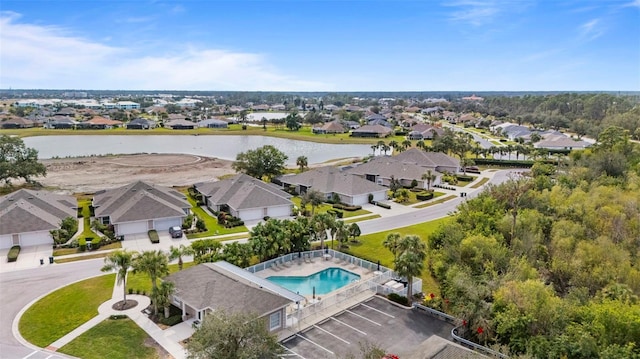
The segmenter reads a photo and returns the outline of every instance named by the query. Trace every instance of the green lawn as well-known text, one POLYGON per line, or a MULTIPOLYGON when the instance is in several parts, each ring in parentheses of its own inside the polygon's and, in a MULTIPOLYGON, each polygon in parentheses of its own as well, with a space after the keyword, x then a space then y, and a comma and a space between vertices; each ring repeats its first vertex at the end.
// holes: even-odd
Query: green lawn
POLYGON ((108 252, 104 251, 102 252, 98 252, 94 254, 89 254, 81 256, 73 257, 69 258, 55 259, 54 262, 59 264, 64 263, 72 262, 76 261, 94 259, 99 258, 103 258, 109 255, 112 252, 108 252))
POLYGON ((351 223, 364 221, 374 219, 379 218, 382 216, 378 214, 370 214, 372 215, 368 215, 358 218, 349 218, 344 220, 345 223, 351 223))
POLYGON ((85 359, 99 359, 103 358, 116 359, 149 359, 158 358, 158 352, 153 348, 145 346, 145 340, 149 338, 146 332, 130 319, 126 318, 116 320, 108 319, 100 323, 58 350, 66 354, 85 359))
POLYGON ((485 183, 489 181, 489 178, 487 177, 483 177, 480 181, 472 185, 471 188, 478 188, 485 184, 485 183))
POLYGON ((19 331, 26 340, 39 347, 45 347, 67 334, 80 325, 97 315, 99 305, 111 298, 116 274, 111 274, 88 279, 62 288, 48 295, 37 302, 26 311, 19 322, 19 331))
MULTIPOLYGON (((64 248, 54 249, 53 252, 53 256, 59 256, 71 254, 82 253, 87 253, 85 252, 81 252, 77 247, 75 248, 64 248)), ((121 242, 114 242, 107 245, 102 246, 98 249, 90 252, 96 252, 114 249, 122 248, 122 246, 121 242)))
POLYGON ((204 210, 198 206, 195 199, 194 199, 185 191, 188 200, 192 206, 191 210, 201 219, 204 220, 207 229, 208 230, 204 232, 188 234, 186 235, 188 239, 194 239, 208 237, 218 235, 238 233, 249 231, 245 226, 241 226, 230 228, 226 228, 223 226, 218 224, 217 218, 212 217, 204 210))
MULTIPOLYGON (((417 200, 416 193, 409 191, 409 198, 407 201, 403 202, 396 202, 394 199, 394 202, 407 206, 412 205, 423 202, 425 202, 421 200, 417 200)), ((440 192, 434 192, 434 198, 440 197, 440 196, 444 195, 444 193, 440 192)), ((389 197, 391 198, 392 197, 391 192, 389 192, 389 197)))
MULTIPOLYGON (((342 210, 343 214, 343 218, 347 218, 368 214, 372 212, 362 209, 354 211, 350 211, 342 210)), ((315 214, 324 213, 333 208, 331 204, 327 203, 322 203, 321 205, 315 208, 315 214)), ((297 196, 292 198, 292 201, 296 207, 301 208, 301 198, 297 196)), ((307 204, 306 208, 311 212, 311 205, 307 204)))
POLYGON ((470 176, 472 179, 468 181, 466 180, 458 180, 458 183, 455 185, 459 187, 464 187, 471 183, 472 182, 478 177, 476 176, 470 176))
MULTIPOLYGON (((129 272, 127 278, 127 290, 132 289, 135 291, 139 290, 140 292, 144 291, 148 296, 151 292, 152 287, 150 277, 145 273, 137 273, 129 272)), ((170 273, 177 272, 179 269, 177 264, 170 264, 169 269, 170 273)), ((184 262, 183 265, 183 269, 185 269, 195 265, 195 262, 184 262)))
POLYGON ((445 202, 449 200, 458 197, 455 195, 450 195, 445 197, 444 197, 428 202, 424 203, 420 205, 414 206, 414 208, 423 208, 431 206, 445 202))
MULTIPOLYGON (((349 249, 343 251, 375 263, 379 260, 381 265, 391 268, 393 268, 393 256, 390 251, 382 246, 382 243, 388 234, 395 232, 405 235, 418 235, 424 240, 442 224, 452 219, 446 216, 440 219, 415 225, 382 232, 365 235, 359 237, 360 244, 348 243, 349 249)), ((425 267, 421 277, 423 281, 423 292, 432 293, 439 295, 439 287, 436 281, 432 278, 425 261, 425 267)))

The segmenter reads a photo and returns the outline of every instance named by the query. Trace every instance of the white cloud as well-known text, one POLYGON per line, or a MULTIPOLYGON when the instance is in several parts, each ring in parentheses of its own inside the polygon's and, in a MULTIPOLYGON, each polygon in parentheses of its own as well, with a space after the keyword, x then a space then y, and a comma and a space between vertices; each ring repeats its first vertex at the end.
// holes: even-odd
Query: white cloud
POLYGON ((602 27, 600 19, 593 19, 579 26, 579 32, 582 39, 589 40, 593 40, 599 37, 605 33, 602 27))
POLYGON ((174 49, 167 54, 158 55, 152 54, 139 55, 135 49, 110 46, 75 35, 59 27, 19 23, 19 14, 4 12, 0 14, 0 88, 66 88, 89 89, 149 89, 184 90, 304 90, 333 89, 331 85, 321 82, 303 81, 283 73, 269 64, 266 57, 260 54, 237 52, 218 49, 206 49, 196 48, 174 49))
POLYGON ((451 21, 468 23, 476 27, 494 22, 500 15, 513 12, 520 12, 530 6, 529 0, 460 0, 453 2, 445 3, 442 5, 458 9, 451 12, 449 17, 451 21))

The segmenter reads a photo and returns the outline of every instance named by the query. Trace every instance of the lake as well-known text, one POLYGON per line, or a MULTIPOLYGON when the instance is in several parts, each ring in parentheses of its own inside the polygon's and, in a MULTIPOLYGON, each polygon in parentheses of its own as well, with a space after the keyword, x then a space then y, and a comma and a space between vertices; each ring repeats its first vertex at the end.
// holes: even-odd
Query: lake
POLYGON ((145 153, 174 153, 200 155, 228 160, 235 160, 237 154, 266 145, 271 145, 277 148, 288 156, 287 165, 295 165, 297 156, 306 156, 309 163, 319 163, 335 159, 349 157, 363 157, 372 153, 370 145, 348 144, 329 144, 262 136, 222 135, 209 136, 177 135, 165 136, 159 135, 89 136, 47 136, 27 137, 23 139, 26 146, 37 149, 40 159, 48 159, 56 157, 78 157, 96 155, 145 153))

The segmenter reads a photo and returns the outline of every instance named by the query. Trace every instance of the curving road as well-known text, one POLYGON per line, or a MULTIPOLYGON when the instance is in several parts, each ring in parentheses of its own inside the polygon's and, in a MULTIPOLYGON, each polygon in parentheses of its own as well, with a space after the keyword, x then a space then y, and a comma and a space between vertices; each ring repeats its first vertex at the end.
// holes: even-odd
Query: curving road
MULTIPOLYGON (((100 269, 103 264, 103 258, 47 266, 11 272, 0 273, 0 300, 2 304, 0 312, 0 358, 27 358, 32 359, 47 358, 49 354, 36 351, 34 347, 27 346, 14 337, 12 327, 15 318, 22 309, 40 297, 55 289, 69 284, 73 282, 101 274, 100 269)), ((416 210, 406 214, 385 217, 359 223, 363 234, 373 233, 412 225, 444 217, 455 209, 465 198, 459 197, 439 205, 416 210)), ((509 173, 518 171, 516 170, 497 171, 488 183, 498 184, 507 180, 509 173)), ((467 198, 475 197, 482 189, 467 190, 467 198)), ((81 305, 81 303, 69 303, 69 305, 81 305)))

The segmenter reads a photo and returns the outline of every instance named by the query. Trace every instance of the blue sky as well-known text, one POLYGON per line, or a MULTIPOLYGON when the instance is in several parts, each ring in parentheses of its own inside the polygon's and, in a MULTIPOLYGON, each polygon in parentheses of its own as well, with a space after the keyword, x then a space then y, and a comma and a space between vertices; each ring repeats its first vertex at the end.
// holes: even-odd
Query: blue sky
POLYGON ((339 91, 592 91, 598 90, 619 91, 640 90, 640 0, 547 0, 375 1, 355 0, 333 1, 143 1, 111 1, 3 0, 0 4, 0 88, 191 90, 339 91))

